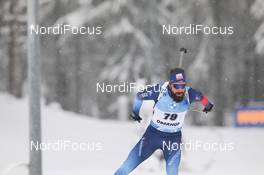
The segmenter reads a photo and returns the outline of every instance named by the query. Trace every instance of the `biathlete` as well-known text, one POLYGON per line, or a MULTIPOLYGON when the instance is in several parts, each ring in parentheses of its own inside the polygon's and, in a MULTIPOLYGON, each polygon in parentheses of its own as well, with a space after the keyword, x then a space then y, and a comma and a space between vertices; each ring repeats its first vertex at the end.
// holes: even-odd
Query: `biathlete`
POLYGON ((142 137, 129 154, 127 158, 121 166, 115 173, 114 175, 127 175, 137 167, 142 162, 152 155, 152 153, 158 149, 162 149, 166 164, 166 169, 167 175, 178 175, 178 171, 181 157, 181 150, 179 146, 177 149, 164 149, 164 143, 171 143, 179 145, 181 144, 182 135, 181 131, 187 111, 191 103, 199 101, 204 107, 203 112, 207 113, 211 111, 214 105, 209 101, 207 97, 200 92, 186 85, 186 78, 184 70, 180 68, 175 68, 170 71, 169 77, 169 81, 164 82, 148 88, 143 91, 137 93, 135 100, 134 100, 131 117, 139 123, 142 119, 139 115, 140 109, 144 100, 154 100, 155 103, 153 111, 153 115, 150 123, 142 137))

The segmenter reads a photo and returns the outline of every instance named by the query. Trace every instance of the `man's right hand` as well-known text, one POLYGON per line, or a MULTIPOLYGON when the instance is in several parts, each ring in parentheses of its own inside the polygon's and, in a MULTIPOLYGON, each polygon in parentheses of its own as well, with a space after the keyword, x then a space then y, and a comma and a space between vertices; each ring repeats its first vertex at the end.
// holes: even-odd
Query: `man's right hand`
POLYGON ((130 114, 130 117, 134 120, 139 122, 140 123, 142 119, 139 115, 133 112, 130 114))

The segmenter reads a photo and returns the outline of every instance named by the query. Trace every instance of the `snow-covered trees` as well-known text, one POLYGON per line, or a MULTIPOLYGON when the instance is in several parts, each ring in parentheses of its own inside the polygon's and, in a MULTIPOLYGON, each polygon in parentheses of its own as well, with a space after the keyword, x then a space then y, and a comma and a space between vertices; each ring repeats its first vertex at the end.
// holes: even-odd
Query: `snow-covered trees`
POLYGON ((9 1, 0 1, 0 29, 1 27, 0 34, 1 39, 0 43, 1 47, 0 52, 1 58, 2 74, 6 76, 1 77, 1 80, 6 83, 2 83, 2 89, 6 89, 9 93, 17 97, 21 97, 22 93, 23 83, 25 79, 26 70, 25 57, 26 32, 26 8, 24 0, 19 1, 17 0, 11 0, 9 1))
MULTIPOLYGON (((184 68, 188 70, 189 84, 207 94, 214 101, 217 108, 215 114, 217 119, 211 122, 218 125, 224 124, 224 116, 226 112, 231 112, 237 103, 246 105, 252 101, 263 98, 263 82, 260 56, 255 53, 255 39, 257 43, 257 51, 262 54, 263 48, 263 23, 258 29, 258 21, 251 14, 255 15, 259 20, 263 20, 263 2, 259 0, 224 0, 220 1, 212 0, 187 0, 183 1, 167 0, 114 0, 110 1, 104 0, 41 0, 40 16, 41 26, 55 26, 59 24, 67 24, 77 26, 101 27, 103 33, 99 35, 66 34, 62 35, 41 35, 41 43, 43 92, 46 103, 59 102, 64 109, 93 116, 110 117, 115 116, 117 112, 113 105, 121 94, 131 98, 132 94, 111 93, 96 93, 96 82, 115 83, 134 82, 142 78, 148 84, 156 83, 167 78, 166 74, 169 68, 177 66, 179 54, 178 49, 184 45, 189 51, 183 62, 184 68), (170 24, 176 26, 187 26, 191 24, 230 26, 234 26, 234 34, 229 36, 204 35, 200 33, 196 35, 170 35, 162 33, 162 26, 170 24)), ((0 0, 0 47, 0 89, 11 93, 19 97, 23 92, 22 86, 25 82, 26 58, 25 36, 26 28, 25 23, 26 1, 13 0, 9 1, 0 0)), ((193 123, 201 124, 195 117, 193 123)))
POLYGON ((258 53, 264 54, 264 1, 260 0, 256 0, 254 4, 252 5, 251 10, 252 14, 258 19, 263 21, 262 22, 255 34, 255 39, 257 43, 256 49, 258 53))

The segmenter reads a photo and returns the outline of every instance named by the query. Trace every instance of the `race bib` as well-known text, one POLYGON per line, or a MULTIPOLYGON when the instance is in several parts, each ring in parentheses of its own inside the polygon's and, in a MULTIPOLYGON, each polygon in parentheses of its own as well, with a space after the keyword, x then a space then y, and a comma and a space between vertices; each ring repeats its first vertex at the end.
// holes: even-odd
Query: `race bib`
POLYGON ((151 125, 157 129, 164 132, 170 132, 170 133, 179 131, 182 127, 184 122, 185 114, 186 116, 187 111, 179 113, 165 112, 162 111, 155 107, 154 109, 154 113, 151 121, 151 125))

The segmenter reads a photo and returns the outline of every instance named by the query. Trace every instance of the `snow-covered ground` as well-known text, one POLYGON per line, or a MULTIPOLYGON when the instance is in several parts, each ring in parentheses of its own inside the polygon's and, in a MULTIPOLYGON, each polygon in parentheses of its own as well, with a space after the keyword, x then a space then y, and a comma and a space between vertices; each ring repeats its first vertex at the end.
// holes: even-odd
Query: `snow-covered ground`
MULTIPOLYGON (((82 151, 76 151, 72 150, 62 151, 50 150, 43 151, 43 169, 44 175, 111 175, 126 157, 129 151, 140 137, 143 131, 140 124, 132 122, 123 122, 107 120, 100 120, 77 115, 73 113, 63 111, 56 105, 52 105, 47 107, 43 107, 42 114, 42 141, 45 143, 55 143, 59 141, 69 141, 73 143, 85 143, 90 146, 90 150, 82 151), (95 144, 98 150, 91 150, 95 144)), ((226 151, 207 151, 200 148, 196 151, 190 151, 186 150, 183 152, 180 175, 263 175, 264 173, 264 129, 228 128, 196 127, 185 127, 183 130, 184 142, 189 143, 203 143, 207 142, 211 144, 215 143, 223 146, 226 144, 233 149, 226 151)), ((0 171, 1 175, 4 170, 11 164, 19 162, 28 162, 29 158, 28 117, 28 109, 26 100, 18 100, 4 94, 0 94, 0 171)), ((149 159, 144 162, 131 174, 136 175, 158 175, 165 174, 165 162, 158 159, 159 151, 149 159)), ((19 167, 10 172, 10 175, 27 175, 27 169, 23 167, 19 167)))

